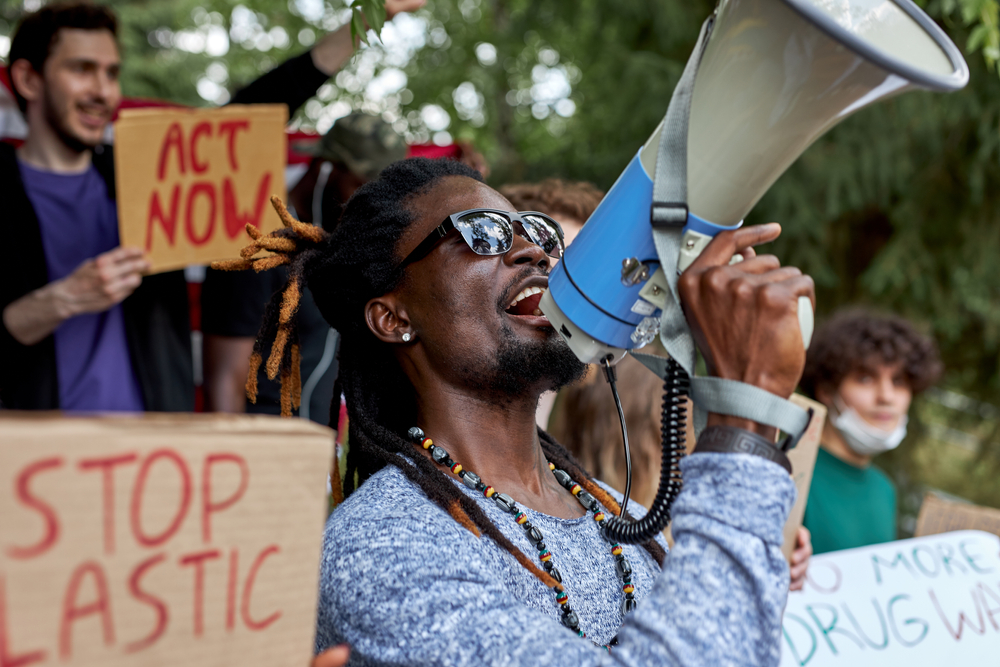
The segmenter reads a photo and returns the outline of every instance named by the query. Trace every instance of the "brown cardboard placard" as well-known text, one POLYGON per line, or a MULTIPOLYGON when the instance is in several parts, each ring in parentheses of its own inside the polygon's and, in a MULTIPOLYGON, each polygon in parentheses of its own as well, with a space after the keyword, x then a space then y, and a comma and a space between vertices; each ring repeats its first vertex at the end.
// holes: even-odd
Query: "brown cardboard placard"
POLYGON ((171 108, 123 110, 115 125, 115 167, 121 245, 142 248, 151 262, 153 273, 235 257, 248 240, 244 228, 248 222, 268 232, 281 225, 267 202, 272 193, 284 197, 287 107, 283 105, 232 105, 214 109, 191 109, 171 108))
POLYGON ((326 517, 326 478, 332 451, 332 431, 305 421, 258 416, 151 415, 135 417, 64 417, 56 413, 36 415, 6 413, 0 419, 0 663, 21 665, 211 667, 306 667, 312 655, 323 522, 326 517))
POLYGON ((1000 510, 971 504, 947 501, 931 493, 926 493, 920 509, 914 535, 918 537, 961 530, 979 530, 1000 536, 1000 510))
POLYGON ((784 539, 782 550, 788 559, 794 549, 797 530, 802 524, 816 459, 827 415, 827 409, 823 404, 798 394, 794 394, 789 400, 805 410, 812 408, 814 412, 808 427, 795 448, 787 453, 792 466, 792 477, 796 486, 797 496, 783 531, 784 539))

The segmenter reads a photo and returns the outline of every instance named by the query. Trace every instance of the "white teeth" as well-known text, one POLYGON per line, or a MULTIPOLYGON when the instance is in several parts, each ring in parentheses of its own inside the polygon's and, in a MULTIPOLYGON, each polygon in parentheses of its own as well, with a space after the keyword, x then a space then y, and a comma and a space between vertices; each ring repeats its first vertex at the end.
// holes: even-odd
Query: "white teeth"
POLYGON ((544 293, 544 289, 536 287, 528 287, 521 291, 515 298, 511 303, 509 307, 513 307, 520 301, 526 298, 535 294, 539 294, 544 293))

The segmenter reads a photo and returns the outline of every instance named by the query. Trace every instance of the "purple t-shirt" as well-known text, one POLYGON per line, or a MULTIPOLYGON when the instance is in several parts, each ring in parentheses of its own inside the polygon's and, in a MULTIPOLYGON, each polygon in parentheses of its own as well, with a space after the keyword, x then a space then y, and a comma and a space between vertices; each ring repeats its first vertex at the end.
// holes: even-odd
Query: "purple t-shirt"
MULTIPOLYGON (((19 161, 21 176, 39 222, 49 281, 59 280, 70 274, 83 262, 119 246, 116 206, 108 195, 105 183, 93 165, 82 174, 61 174, 40 170, 19 161)), ((106 411, 142 411, 144 407, 140 389, 130 358, 121 304, 103 312, 81 315, 66 320, 54 332, 60 406, 63 410, 106 411)))

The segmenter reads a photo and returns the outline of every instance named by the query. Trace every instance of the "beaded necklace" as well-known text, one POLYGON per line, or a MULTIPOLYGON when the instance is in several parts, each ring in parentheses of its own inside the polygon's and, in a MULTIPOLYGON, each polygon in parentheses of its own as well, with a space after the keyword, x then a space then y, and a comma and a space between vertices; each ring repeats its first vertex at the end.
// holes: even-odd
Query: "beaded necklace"
MULTIPOLYGON (((579 625, 579 618, 569 604, 569 597, 562 585, 562 577, 553 560, 553 555, 548 549, 541 531, 529 521, 527 515, 518 507, 510 496, 498 492, 491 486, 484 483, 479 476, 452 460, 447 451, 437 445, 417 426, 408 430, 408 436, 413 443, 428 451, 436 463, 451 470, 468 487, 493 500, 501 510, 512 515, 514 521, 524 529, 526 536, 536 549, 543 568, 559 584, 553 589, 562 612, 562 623, 581 637, 587 637, 579 625)), ((594 520, 601 526, 606 518, 598 501, 571 478, 569 474, 548 462, 549 467, 558 482, 572 494, 585 509, 593 513, 594 520)), ((609 542, 612 554, 616 561, 616 568, 623 582, 623 597, 621 608, 623 616, 635 609, 636 603, 632 581, 632 568, 620 545, 607 540, 602 529, 602 537, 609 542)))

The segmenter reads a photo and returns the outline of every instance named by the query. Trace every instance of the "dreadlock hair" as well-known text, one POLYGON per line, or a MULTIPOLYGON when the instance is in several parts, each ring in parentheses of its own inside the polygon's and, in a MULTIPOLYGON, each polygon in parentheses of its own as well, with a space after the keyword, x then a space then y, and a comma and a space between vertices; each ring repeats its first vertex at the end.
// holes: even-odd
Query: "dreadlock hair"
MULTIPOLYGON (((404 436, 417 419, 416 393, 388 345, 377 339, 367 326, 364 310, 368 300, 395 290, 405 277, 396 248, 404 231, 414 222, 407 200, 430 189, 443 177, 462 176, 483 182, 480 173, 456 161, 413 158, 390 164, 378 178, 360 187, 347 203, 339 225, 332 234, 323 233, 319 243, 295 241, 296 251, 284 251, 291 268, 290 286, 303 272, 316 304, 326 321, 340 333, 339 376, 334 388, 334 403, 344 394, 349 418, 349 448, 342 492, 346 497, 385 465, 393 465, 460 524, 478 537, 485 534, 547 586, 561 591, 563 587, 519 550, 493 523, 482 509, 428 458, 414 453, 415 445, 404 436)), ((538 432, 546 456, 575 479, 610 510, 619 512, 618 503, 593 481, 565 449, 543 431, 538 432)), ((257 341, 281 334, 280 311, 286 297, 276 295, 269 307, 257 341)), ((653 541, 645 547, 661 566, 665 552, 653 541)), ((253 261, 245 257, 232 263, 233 268, 246 268, 253 261)), ((274 233, 281 239, 290 239, 289 227, 274 233)), ((336 492, 338 478, 332 480, 336 492)))

